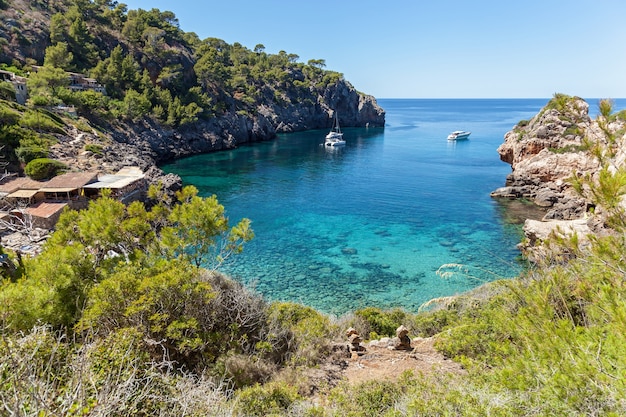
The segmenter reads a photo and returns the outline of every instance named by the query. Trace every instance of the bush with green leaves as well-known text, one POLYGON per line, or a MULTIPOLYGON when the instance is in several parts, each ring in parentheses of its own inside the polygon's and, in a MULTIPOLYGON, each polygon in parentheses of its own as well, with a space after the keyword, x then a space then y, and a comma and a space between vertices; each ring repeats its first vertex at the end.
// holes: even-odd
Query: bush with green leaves
POLYGON ((58 222, 56 231, 46 244, 42 254, 26 261, 24 278, 1 286, 0 299, 4 301, 1 314, 13 330, 26 330, 38 322, 45 322, 57 328, 75 328, 79 331, 103 337, 122 328, 138 329, 147 343, 145 349, 155 355, 164 354, 175 362, 177 368, 210 373, 221 356, 228 355, 247 355, 272 364, 283 359, 285 355, 272 353, 273 346, 287 346, 287 342, 276 335, 270 336, 266 301, 240 284, 199 266, 213 256, 220 262, 231 252, 239 252, 252 233, 245 218, 240 224, 230 228, 223 208, 214 197, 206 199, 197 196, 197 190, 190 186, 179 193, 179 202, 169 207, 162 201, 149 211, 139 201, 126 206, 120 202, 107 197, 92 201, 87 210, 64 212, 58 222))
POLYGON ((332 411, 333 415, 349 417, 372 417, 392 415, 388 413, 393 411, 395 404, 400 400, 405 388, 397 382, 389 381, 378 381, 372 380, 360 383, 354 386, 346 384, 341 384, 330 392, 328 397, 329 403, 329 407, 332 411))
POLYGON ((101 145, 95 144, 86 144, 85 146, 85 150, 89 152, 91 152, 98 155, 102 155, 103 153, 103 148, 101 145))
POLYGON ((289 355, 289 362, 294 365, 314 365, 329 354, 331 341, 334 335, 338 333, 337 326, 331 323, 330 318, 310 307, 290 302, 275 302, 270 305, 268 313, 275 344, 280 341, 288 340, 288 345, 281 349, 272 349, 273 353, 283 352, 289 355))
POLYGON ((61 173, 65 172, 68 168, 65 164, 59 161, 47 158, 38 158, 30 161, 25 167, 25 174, 35 180, 43 180, 51 178, 61 173))
POLYGON ((281 415, 286 414, 289 409, 300 397, 295 388, 287 384, 274 382, 264 385, 257 385, 240 390, 235 398, 236 416, 260 416, 281 415))
POLYGON ((363 330, 363 336, 373 339, 380 337, 387 336, 391 337, 396 335, 396 329, 404 324, 408 317, 407 312, 398 308, 385 311, 376 307, 366 307, 366 308, 354 311, 354 315, 359 318, 363 319, 367 326, 367 328, 363 330))

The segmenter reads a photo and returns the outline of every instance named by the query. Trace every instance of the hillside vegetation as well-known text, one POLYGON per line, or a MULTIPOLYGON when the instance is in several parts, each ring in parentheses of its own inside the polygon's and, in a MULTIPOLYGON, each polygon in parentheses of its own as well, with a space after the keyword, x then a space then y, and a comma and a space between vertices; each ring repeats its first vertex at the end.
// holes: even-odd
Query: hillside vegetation
POLYGON ((64 137, 75 139, 82 131, 93 135, 94 145, 104 148, 112 142, 132 143, 142 140, 135 148, 151 150, 156 160, 176 157, 182 152, 190 153, 233 147, 240 143, 274 138, 275 133, 329 127, 333 110, 340 111, 343 126, 384 126, 384 114, 373 98, 357 92, 338 72, 325 70, 325 61, 317 58, 301 64, 298 55, 281 51, 277 54, 266 53, 263 44, 257 44, 252 51, 239 43, 229 44, 218 38, 200 39, 195 33, 182 31, 173 13, 159 10, 128 10, 125 5, 114 1, 69 0, 43 1, 6 0, 0 6, 0 68, 25 78, 29 98, 24 107, 14 103, 15 96, 9 83, 0 83, 0 105, 2 157, 18 170, 31 160, 48 156, 52 144, 64 137), (73 85, 71 74, 89 77, 96 83, 73 85), (175 145, 159 143, 164 138, 178 141, 175 145), (75 120, 59 120, 68 114, 75 120))
MULTIPOLYGON (((173 202, 160 186, 151 186, 148 201, 124 205, 108 197, 91 202, 88 210, 65 212, 39 257, 29 258, 6 252, 2 258, 0 297, 0 404, 3 415, 20 416, 438 416, 447 415, 488 416, 618 416, 626 414, 626 237, 623 197, 626 190, 626 170, 616 157, 624 147, 624 113, 614 114, 609 101, 602 102, 598 123, 604 133, 601 142, 586 138, 585 147, 567 151, 590 153, 603 167, 597 176, 576 173, 568 181, 589 203, 588 216, 601 216, 609 231, 587 239, 554 237, 542 243, 546 249, 533 268, 517 279, 492 282, 468 294, 431 303, 422 312, 388 311, 372 306, 337 319, 292 302, 271 302, 218 272, 223 262, 233 262, 254 234, 246 218, 233 225, 215 197, 201 199, 193 187, 182 188, 173 202), (408 328, 411 336, 432 337, 438 350, 463 366, 465 372, 403 373, 394 379, 348 384, 340 379, 346 360, 344 331, 352 326, 366 339, 393 335, 400 324, 408 328)), ((107 1, 55 1, 13 2, 4 0, 0 8, 23 14, 8 39, 5 19, 2 38, 12 47, 17 41, 12 67, 17 73, 24 70, 23 52, 30 48, 32 60, 44 38, 38 38, 41 16, 50 15, 50 44, 41 55, 45 68, 30 76, 36 102, 21 107, 9 99, 2 102, 2 135, 7 161, 21 165, 40 158, 68 125, 89 130, 114 124, 117 117, 133 119, 137 105, 159 121, 180 126, 231 108, 253 113, 255 100, 293 87, 306 100, 305 92, 334 74, 321 70, 319 61, 300 65, 287 55, 270 56, 216 40, 201 41, 177 28, 174 16, 165 11, 127 11, 123 5, 107 1), (72 91, 53 81, 59 70, 85 71, 100 76, 111 95, 72 91), (85 120, 59 118, 42 104, 74 103, 85 120), (278 75, 301 71, 306 87, 278 75), (286 64, 263 67, 264 59, 275 59, 286 64), (201 56, 191 68, 186 57, 201 56), (180 48, 176 54, 166 54, 174 43, 180 48)), ((559 94, 547 105, 561 108, 570 98, 559 94)))

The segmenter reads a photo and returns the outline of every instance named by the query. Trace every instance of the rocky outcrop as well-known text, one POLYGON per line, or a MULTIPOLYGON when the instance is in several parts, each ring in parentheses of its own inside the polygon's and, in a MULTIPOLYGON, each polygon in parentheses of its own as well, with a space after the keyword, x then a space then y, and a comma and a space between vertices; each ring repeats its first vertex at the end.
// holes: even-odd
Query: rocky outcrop
POLYGON ((586 202, 574 193, 567 179, 573 175, 597 170, 599 166, 597 159, 584 150, 584 141, 586 134, 592 130, 592 122, 588 114, 588 104, 581 99, 574 98, 561 108, 547 106, 527 123, 521 122, 511 131, 506 133, 504 142, 498 149, 501 160, 511 164, 512 172, 507 177, 505 186, 492 192, 492 197, 523 198, 528 199, 543 207, 548 208, 545 218, 564 220, 578 218, 586 211, 586 202))
POLYGON ((596 149, 606 149, 611 141, 617 141, 618 145, 611 144, 618 152, 606 153, 608 164, 614 168, 624 165, 625 157, 622 144, 626 139, 624 135, 624 122, 618 120, 609 124, 589 118, 589 104, 580 98, 556 95, 531 121, 522 121, 513 130, 506 133, 504 142, 498 149, 501 160, 510 164, 513 170, 507 177, 505 185, 491 193, 492 197, 528 199, 547 210, 542 223, 527 219, 524 229, 527 238, 524 249, 535 247, 553 231, 559 230, 558 234, 565 236, 575 233, 581 236, 592 232, 601 234, 605 222, 597 216, 602 210, 589 200, 575 191, 571 180, 574 176, 596 178, 601 168, 596 149), (589 215, 589 207, 595 207, 595 216, 589 215))
POLYGON ((569 254, 565 248, 560 248, 556 254, 555 249, 547 246, 543 243, 550 237, 553 236, 559 239, 566 239, 574 235, 579 237, 578 244, 581 248, 586 246, 590 243, 588 237, 593 233, 587 222, 586 218, 575 220, 557 220, 539 221, 530 219, 526 220, 523 230, 528 242, 523 243, 523 248, 531 261, 549 258, 560 258, 561 260, 569 258, 569 254))
POLYGON ((149 157, 157 163, 195 154, 231 149, 243 144, 274 139, 277 133, 286 133, 317 129, 326 129, 331 127, 334 111, 338 112, 341 127, 383 127, 385 123, 385 112, 377 103, 374 97, 360 93, 348 82, 342 79, 332 86, 328 87, 315 105, 294 104, 281 107, 269 101, 258 106, 257 111, 252 114, 240 114, 236 112, 230 112, 208 120, 203 120, 175 129, 167 128, 148 118, 113 130, 113 137, 118 143, 131 145, 145 156, 149 157))

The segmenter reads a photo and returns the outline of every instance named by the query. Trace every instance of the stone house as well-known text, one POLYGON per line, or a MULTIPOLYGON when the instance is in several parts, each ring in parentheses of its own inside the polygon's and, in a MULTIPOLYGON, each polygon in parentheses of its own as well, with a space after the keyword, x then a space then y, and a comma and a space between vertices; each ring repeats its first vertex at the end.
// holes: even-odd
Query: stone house
POLYGON ((6 82, 10 82, 13 86, 15 91, 16 101, 23 106, 26 102, 28 95, 26 83, 26 78, 17 75, 10 71, 0 70, 0 80, 6 82))
POLYGON ((96 198, 100 196, 103 189, 108 189, 111 193, 111 197, 127 204, 133 201, 142 200, 145 196, 148 185, 144 174, 140 168, 136 167, 126 167, 113 174, 105 174, 99 175, 97 181, 88 184, 84 186, 84 195, 89 198, 96 198))
POLYGON ((114 174, 99 174, 95 172, 76 172, 66 173, 55 177, 46 182, 35 181, 26 177, 9 178, 0 185, 0 202, 4 203, 0 210, 0 219, 7 220, 14 216, 14 221, 23 223, 32 227, 38 227, 46 229, 52 229, 58 220, 59 216, 66 207, 77 210, 86 208, 90 200, 100 197, 104 189, 110 190, 112 197, 126 204, 144 198, 148 185, 143 172, 137 167, 126 167, 114 174))
POLYGON ((106 95, 106 91, 104 86, 98 83, 96 79, 86 77, 82 74, 78 73, 68 73, 70 81, 69 89, 73 91, 77 91, 92 90, 106 95))
POLYGON ((68 203, 60 202, 50 202, 42 201, 34 205, 22 208, 17 208, 11 211, 11 215, 18 218, 23 222, 34 228, 53 229, 64 209, 68 207, 68 203))

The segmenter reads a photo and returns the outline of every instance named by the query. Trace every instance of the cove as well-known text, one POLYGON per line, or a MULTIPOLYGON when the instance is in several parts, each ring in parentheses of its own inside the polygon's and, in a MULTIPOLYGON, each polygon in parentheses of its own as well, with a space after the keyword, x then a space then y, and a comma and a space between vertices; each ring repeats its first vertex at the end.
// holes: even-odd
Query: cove
POLYGON ((234 150, 193 156, 162 166, 163 171, 180 175, 185 185, 195 185, 203 196, 216 195, 233 224, 245 217, 251 219, 256 238, 245 246, 244 252, 222 266, 221 271, 249 285, 268 299, 303 303, 329 314, 339 315, 368 306, 386 308, 401 307, 413 312, 429 299, 462 293, 491 280, 517 276, 525 266, 516 247, 521 237, 521 224, 524 218, 539 216, 530 205, 492 200, 490 192, 503 185, 511 167, 500 161, 496 151, 506 133, 519 122, 536 115, 550 99, 378 99, 379 104, 386 110, 386 128, 343 128, 346 146, 339 148, 322 147, 326 130, 277 135, 276 140, 243 146, 234 150), (473 132, 467 141, 447 141, 447 135, 454 130, 468 130, 473 132))

